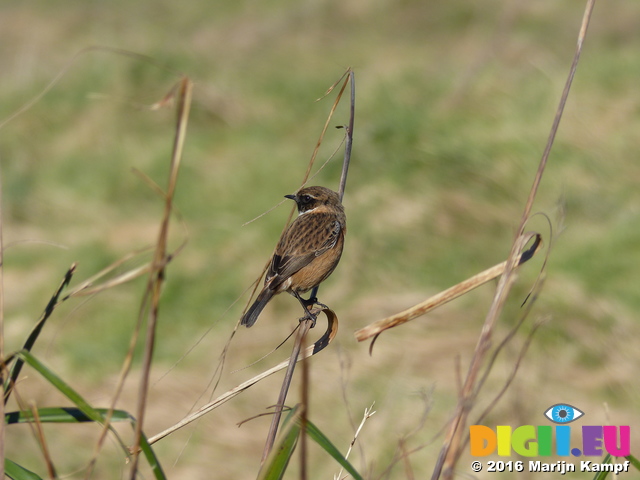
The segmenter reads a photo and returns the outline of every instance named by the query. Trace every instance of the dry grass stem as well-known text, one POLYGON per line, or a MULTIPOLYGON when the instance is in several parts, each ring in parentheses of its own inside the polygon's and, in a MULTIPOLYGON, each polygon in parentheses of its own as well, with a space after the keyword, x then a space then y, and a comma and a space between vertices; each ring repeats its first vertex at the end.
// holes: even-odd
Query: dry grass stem
MULTIPOLYGON (((246 381, 234 388, 219 396, 176 424, 160 433, 149 438, 149 443, 153 444, 165 437, 204 416, 260 381, 288 367, 291 359, 287 359, 277 365, 246 381)), ((331 343, 337 334, 338 320, 334 312, 330 310, 326 309, 322 311, 327 316, 328 322, 328 326, 323 336, 312 345, 303 350, 297 361, 307 358, 318 353, 331 343)))
MULTIPOLYGON (((495 396, 488 407, 482 412, 474 424, 480 424, 483 420, 491 411, 506 392, 513 381, 525 356, 537 330, 542 324, 542 322, 537 322, 527 336, 524 344, 521 348, 515 363, 514 364, 510 374, 505 381, 503 386, 499 392, 495 396)), ((509 340, 505 339, 503 345, 509 340)), ((488 372, 491 367, 487 367, 488 372)), ((492 363, 496 359, 492 359, 492 363)), ((526 316, 522 317, 526 319, 526 316)))
POLYGON ((36 404, 30 404, 30 409, 33 416, 33 424, 37 438, 38 444, 40 447, 43 455, 49 478, 53 479, 58 478, 51 457, 47 442, 44 433, 36 404))
POLYGON ((294 371, 305 337, 312 325, 312 321, 308 319, 304 319, 300 324, 298 328, 298 333, 295 339, 294 346, 288 363, 287 368, 278 399, 276 404, 276 408, 270 426, 261 461, 262 465, 270 453, 275 441, 280 420, 290 385, 293 378, 294 371))
MULTIPOLYGON (((345 190, 352 149, 355 114, 355 74, 350 67, 347 72, 349 76, 347 80, 350 82, 351 91, 350 94, 350 114, 349 123, 347 127, 347 131, 343 167, 340 180, 338 192, 341 200, 343 199, 345 190)), ((346 80, 341 93, 346 86, 347 81, 346 80)))
POLYGON ((476 383, 480 369, 490 345, 493 329, 506 301, 508 295, 515 281, 515 270, 518 263, 518 253, 522 246, 522 234, 529 217, 548 159, 568 97, 579 60, 583 44, 595 2, 595 0, 588 0, 586 6, 578 38, 576 50, 570 70, 555 116, 547 143, 538 167, 510 253, 507 259, 505 271, 500 278, 492 304, 486 317, 480 337, 478 341, 456 410, 454 419, 451 423, 435 468, 432 476, 434 480, 440 478, 441 473, 446 480, 453 479, 456 461, 459 457, 463 443, 463 437, 468 416, 477 396, 476 383))
MULTIPOLYGON (((476 393, 478 393, 485 383, 498 357, 509 342, 511 342, 530 314, 544 283, 544 278, 540 281, 536 283, 536 288, 519 320, 513 328, 512 328, 495 349, 485 368, 484 374, 477 383, 476 389, 476 393)), ((530 342, 534 333, 541 324, 542 323, 538 322, 528 335, 527 339, 530 342)), ((519 365, 521 358, 527 350, 521 352, 521 356, 516 363, 516 367, 519 365)), ((517 371, 517 367, 513 372, 513 376, 514 378, 517 371)), ((496 400, 500 397, 497 395, 496 400)))
MULTIPOLYGON (((300 480, 307 480, 307 475, 308 464, 307 457, 307 434, 306 436, 309 414, 309 391, 310 387, 309 380, 310 371, 309 362, 304 358, 301 363, 301 368, 302 372, 301 379, 301 399, 299 404, 300 414, 299 454, 300 458, 300 471, 299 476, 300 480)), ((300 326, 300 347, 304 350, 306 343, 308 330, 306 325, 300 326)), ((304 323, 309 325, 309 329, 312 325, 312 320, 306 320, 304 323)), ((278 408, 284 407, 284 399, 282 404, 278 403, 278 408)))
MULTIPOLYGON (((41 100, 48 93, 54 88, 73 66, 83 57, 91 53, 98 52, 106 53, 133 58, 147 63, 153 65, 157 68, 176 74, 181 74, 166 66, 168 65, 158 62, 155 58, 128 50, 113 47, 99 46, 91 46, 82 49, 75 54, 63 67, 49 83, 35 96, 13 113, 0 122, 0 130, 21 115, 29 110, 41 100)), ((157 109, 167 97, 149 108, 157 109)))
MULTIPOLYGON (((374 401, 370 407, 365 409, 363 417, 355 433, 353 438, 350 443, 349 447, 345 455, 345 459, 348 459, 360 433, 366 422, 370 418, 377 412, 373 410, 375 403, 374 401)), ((344 468, 341 468, 338 474, 334 475, 334 480, 341 480, 344 468)))
POLYGON ((99 284, 95 284, 95 282, 121 265, 139 254, 134 252, 115 262, 95 275, 86 280, 72 289, 66 296, 61 299, 61 302, 73 297, 93 295, 133 280, 147 273, 151 270, 151 264, 149 263, 127 271, 115 277, 105 281, 99 284))
MULTIPOLYGON (((505 271, 507 264, 506 260, 444 291, 439 293, 408 309, 373 323, 356 331, 355 336, 358 341, 363 341, 372 337, 376 337, 386 330, 405 323, 425 314, 430 311, 455 299, 484 284, 500 276, 505 271)), ((542 239, 539 234, 529 233, 523 237, 522 246, 534 238, 533 245, 519 255, 518 260, 519 265, 525 262, 538 252, 542 245, 542 239)))
MULTIPOLYGON (((155 343, 155 339, 161 290, 164 280, 164 272, 167 256, 167 247, 170 221, 172 214, 174 197, 184 144, 191 103, 193 83, 185 76, 181 81, 178 94, 177 117, 176 133, 174 142, 163 216, 154 256, 153 268, 150 273, 144 303, 148 302, 149 308, 147 323, 147 331, 139 391, 134 442, 135 446, 140 443, 144 422, 149 384, 149 379, 155 343)), ((131 480, 135 479, 137 475, 137 467, 139 456, 137 451, 133 457, 130 473, 131 480)))

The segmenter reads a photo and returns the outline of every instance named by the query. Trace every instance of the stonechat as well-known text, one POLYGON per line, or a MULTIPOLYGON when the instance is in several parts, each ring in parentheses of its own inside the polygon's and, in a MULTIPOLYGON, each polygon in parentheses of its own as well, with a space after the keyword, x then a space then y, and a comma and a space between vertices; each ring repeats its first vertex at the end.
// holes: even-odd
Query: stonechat
POLYGON ((307 307, 316 302, 316 298, 304 299, 299 295, 316 287, 333 272, 341 257, 346 231, 346 217, 338 193, 319 185, 303 188, 293 195, 284 196, 297 202, 298 216, 281 236, 269 265, 263 288, 252 305, 242 317, 241 324, 250 327, 255 323, 262 310, 274 295, 287 291, 299 300, 305 311, 305 316, 310 316, 307 307))

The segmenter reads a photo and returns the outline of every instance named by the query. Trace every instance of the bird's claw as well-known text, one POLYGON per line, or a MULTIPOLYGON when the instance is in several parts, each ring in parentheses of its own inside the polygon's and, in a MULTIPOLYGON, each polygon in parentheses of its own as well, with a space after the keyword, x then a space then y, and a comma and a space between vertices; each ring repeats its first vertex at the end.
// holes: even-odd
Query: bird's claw
POLYGON ((309 305, 306 310, 304 316, 299 319, 300 323, 309 319, 312 323, 310 329, 315 327, 318 314, 324 309, 329 309, 326 305, 319 303, 315 302, 309 305), (312 304, 316 308, 308 308, 312 306, 312 304))
POLYGON ((312 325, 308 328, 314 328, 316 324, 317 316, 309 312, 304 316, 299 318, 299 322, 301 323, 310 320, 312 325))

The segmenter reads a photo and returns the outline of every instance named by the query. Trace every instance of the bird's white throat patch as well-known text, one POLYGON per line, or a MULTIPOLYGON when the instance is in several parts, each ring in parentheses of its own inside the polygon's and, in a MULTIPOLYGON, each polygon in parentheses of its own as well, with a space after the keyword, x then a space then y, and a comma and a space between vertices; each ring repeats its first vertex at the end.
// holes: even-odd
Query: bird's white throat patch
POLYGON ((318 207, 316 207, 314 208, 306 211, 300 212, 299 212, 298 216, 301 216, 305 214, 311 213, 316 210, 317 210, 318 207))

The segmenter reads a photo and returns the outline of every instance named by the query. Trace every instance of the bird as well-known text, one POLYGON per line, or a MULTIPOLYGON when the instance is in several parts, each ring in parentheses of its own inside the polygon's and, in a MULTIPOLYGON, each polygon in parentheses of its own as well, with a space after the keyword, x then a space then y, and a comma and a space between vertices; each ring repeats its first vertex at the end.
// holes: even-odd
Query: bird
POLYGON ((307 307, 317 302, 317 298, 304 299, 299 295, 316 287, 334 271, 342 255, 346 230, 346 216, 339 195, 330 189, 320 186, 303 187, 294 194, 284 197, 296 201, 298 216, 283 233, 270 260, 263 287, 255 301, 242 317, 241 324, 250 327, 256 322, 263 309, 274 296, 285 291, 296 297, 304 308, 306 317, 314 320, 307 307))

